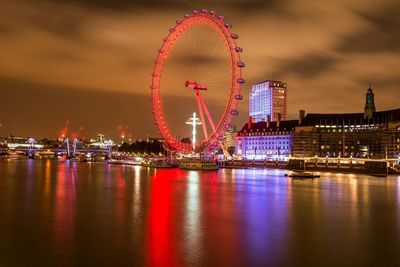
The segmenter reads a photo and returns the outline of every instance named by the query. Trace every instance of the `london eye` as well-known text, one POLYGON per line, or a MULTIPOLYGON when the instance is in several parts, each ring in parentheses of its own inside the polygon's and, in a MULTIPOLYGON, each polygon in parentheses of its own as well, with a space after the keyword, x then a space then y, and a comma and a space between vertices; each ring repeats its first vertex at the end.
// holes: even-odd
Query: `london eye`
MULTIPOLYGON (((204 9, 200 11, 194 10, 191 14, 187 14, 181 19, 177 20, 175 25, 169 29, 167 35, 164 39, 154 62, 151 87, 152 111, 156 125, 169 150, 184 152, 198 152, 209 151, 216 148, 221 142, 224 132, 232 128, 232 119, 239 114, 237 107, 238 102, 244 98, 240 93, 241 86, 245 81, 242 76, 242 70, 245 66, 241 59, 242 48, 235 43, 240 36, 232 31, 232 24, 226 22, 224 16, 215 14, 217 12, 204 9), (211 39, 208 35, 216 34, 219 44, 222 48, 224 60, 221 61, 224 65, 209 73, 207 77, 218 75, 227 81, 223 84, 213 84, 211 80, 206 78, 201 79, 191 73, 177 80, 174 85, 168 87, 168 77, 182 73, 191 69, 183 67, 184 71, 176 70, 170 73, 165 69, 174 59, 175 55, 181 53, 179 49, 183 50, 179 43, 185 41, 185 35, 189 36, 191 31, 198 28, 207 28, 203 33, 202 41, 211 39), (167 103, 175 103, 162 97, 172 88, 180 90, 180 94, 193 100, 192 108, 198 112, 201 121, 198 125, 202 127, 201 133, 204 138, 195 139, 190 143, 183 141, 172 131, 173 119, 167 115, 167 103), (219 93, 218 103, 222 106, 220 114, 215 115, 209 108, 207 98, 214 94, 219 93)), ((197 48, 188 53, 202 52, 207 53, 207 49, 202 47, 201 42, 196 41, 197 48)), ((200 59, 189 60, 185 63, 196 68, 200 59)), ((209 66, 199 71, 203 74, 211 68, 209 66)))

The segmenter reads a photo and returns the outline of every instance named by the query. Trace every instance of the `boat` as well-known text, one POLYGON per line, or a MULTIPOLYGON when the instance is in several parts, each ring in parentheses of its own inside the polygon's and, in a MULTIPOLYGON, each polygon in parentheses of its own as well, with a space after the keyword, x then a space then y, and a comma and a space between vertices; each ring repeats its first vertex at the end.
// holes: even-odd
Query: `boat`
POLYGON ((180 161, 179 167, 180 169, 189 170, 198 170, 213 171, 218 170, 219 166, 218 166, 216 161, 206 159, 196 158, 185 158, 180 161))
POLYGON ((8 151, 6 155, 6 158, 13 159, 22 159, 27 157, 26 153, 25 152, 17 151, 8 151))
POLYGON ((142 162, 142 166, 146 167, 157 168, 173 168, 174 166, 174 164, 170 160, 163 158, 156 158, 152 159, 149 159, 145 160, 142 162))
POLYGON ((48 150, 40 152, 35 155, 35 158, 42 159, 54 159, 56 158, 56 154, 50 150, 48 150))
POLYGON ((77 162, 86 162, 90 163, 92 162, 96 162, 96 159, 90 155, 79 154, 81 155, 76 155, 76 156, 69 159, 70 161, 77 162))
POLYGON ((294 172, 290 174, 285 174, 285 176, 293 178, 308 179, 320 178, 320 174, 316 173, 308 172, 294 172))
POLYGON ((106 163, 116 165, 141 165, 141 162, 140 161, 124 159, 111 159, 106 163))

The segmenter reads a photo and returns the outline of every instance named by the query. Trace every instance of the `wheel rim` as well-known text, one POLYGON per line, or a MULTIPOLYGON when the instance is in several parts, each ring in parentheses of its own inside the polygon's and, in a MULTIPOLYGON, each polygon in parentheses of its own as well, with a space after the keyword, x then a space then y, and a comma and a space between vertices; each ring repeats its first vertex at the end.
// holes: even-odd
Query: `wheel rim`
POLYGON ((224 16, 217 16, 215 12, 206 10, 198 11, 195 10, 191 15, 185 15, 183 19, 177 21, 174 27, 169 29, 169 34, 163 39, 163 43, 154 62, 154 67, 152 75, 151 93, 152 101, 152 110, 154 118, 160 134, 164 140, 168 149, 186 152, 190 152, 194 151, 199 152, 203 151, 217 144, 225 131, 231 127, 232 117, 238 115, 237 107, 238 101, 244 98, 240 95, 240 87, 244 82, 241 69, 245 66, 240 57, 240 53, 244 50, 236 45, 237 34, 231 32, 232 25, 224 22, 224 16), (164 67, 168 60, 171 50, 180 37, 189 29, 198 25, 204 25, 216 31, 224 44, 230 60, 230 87, 228 99, 225 109, 222 116, 219 120, 214 131, 206 138, 197 142, 193 150, 192 144, 184 143, 174 137, 168 127, 168 123, 163 113, 162 100, 160 96, 160 84, 164 67))

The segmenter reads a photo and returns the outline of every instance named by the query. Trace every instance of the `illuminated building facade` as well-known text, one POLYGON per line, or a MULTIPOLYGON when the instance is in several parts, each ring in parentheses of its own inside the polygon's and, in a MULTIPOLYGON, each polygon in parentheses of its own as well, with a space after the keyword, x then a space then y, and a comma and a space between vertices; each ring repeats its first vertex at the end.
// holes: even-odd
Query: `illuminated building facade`
POLYGON ((41 149, 45 146, 44 145, 36 142, 33 138, 27 137, 14 136, 10 136, 5 139, 1 145, 10 149, 19 149, 17 148, 24 149, 41 149))
POLYGON ((105 135, 101 134, 98 134, 96 139, 91 139, 88 145, 88 147, 90 147, 100 149, 108 149, 114 145, 114 142, 111 140, 106 140, 105 135))
POLYGON ((262 119, 266 120, 267 116, 270 115, 272 119, 272 121, 276 121, 278 118, 278 114, 281 114, 281 119, 286 121, 287 115, 287 84, 280 81, 267 80, 253 85, 252 90, 250 94, 249 101, 249 115, 253 118, 258 122, 262 120, 262 119))
POLYGON ((236 126, 233 126, 232 128, 225 131, 223 137, 224 142, 227 148, 234 147, 235 147, 236 141, 235 143, 235 138, 238 132, 236 126))
POLYGON ((283 160, 292 154, 293 132, 299 121, 297 120, 280 121, 279 116, 277 121, 270 122, 269 115, 267 121, 263 120, 256 122, 256 120, 250 117, 248 123, 246 123, 236 136, 236 143, 235 156, 247 160, 266 160, 271 159, 278 160, 283 160))
POLYGON ((366 101, 364 113, 336 114, 307 114, 298 127, 296 127, 293 138, 293 155, 296 157, 311 157, 315 156, 324 157, 346 157, 369 158, 395 158, 399 157, 400 147, 400 109, 376 112, 373 93, 371 88, 367 88, 366 101))

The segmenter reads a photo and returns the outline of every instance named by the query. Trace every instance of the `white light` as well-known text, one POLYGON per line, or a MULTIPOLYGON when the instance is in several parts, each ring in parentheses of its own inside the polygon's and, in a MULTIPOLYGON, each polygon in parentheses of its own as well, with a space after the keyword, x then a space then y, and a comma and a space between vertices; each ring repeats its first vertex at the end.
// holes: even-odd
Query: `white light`
POLYGON ((188 125, 192 125, 192 143, 193 149, 195 148, 196 138, 196 126, 201 125, 202 125, 201 119, 197 118, 195 111, 192 118, 189 118, 188 122, 187 120, 186 123, 188 125))

